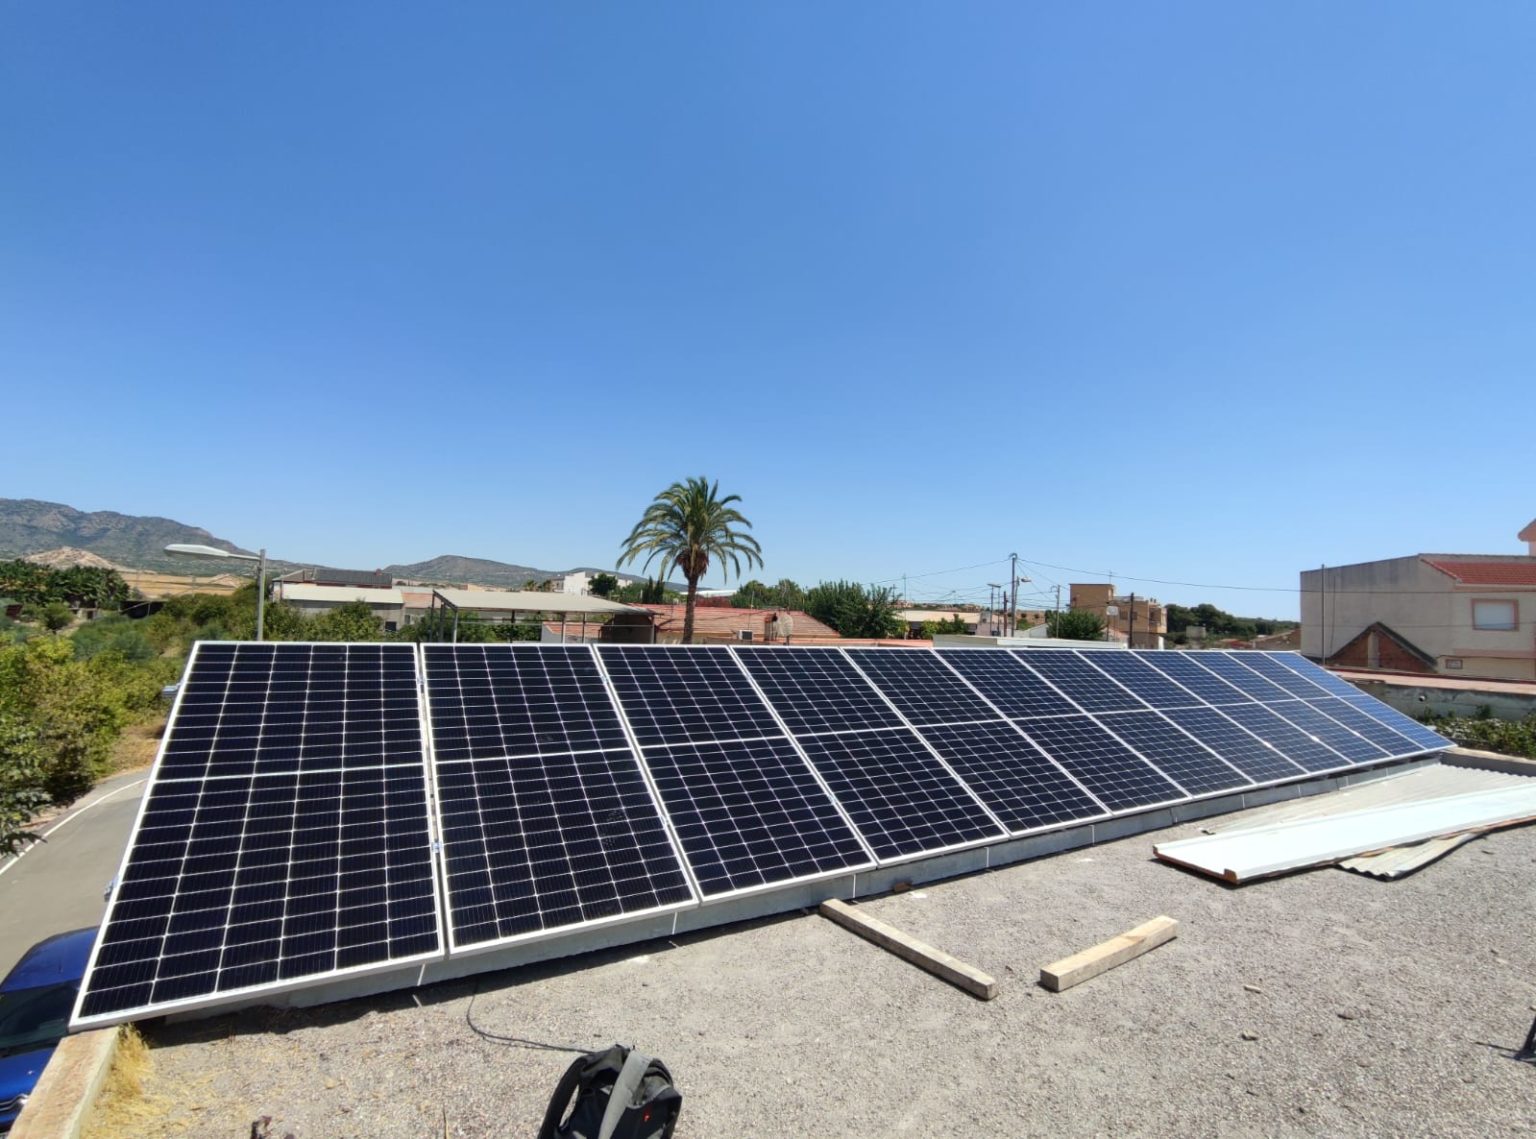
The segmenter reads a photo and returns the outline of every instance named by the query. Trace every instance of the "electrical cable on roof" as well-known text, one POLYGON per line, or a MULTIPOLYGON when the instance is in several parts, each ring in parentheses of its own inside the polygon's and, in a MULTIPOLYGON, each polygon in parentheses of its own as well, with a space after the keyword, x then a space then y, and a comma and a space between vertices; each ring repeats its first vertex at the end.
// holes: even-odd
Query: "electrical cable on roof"
POLYGON ((465 1016, 466 1025, 478 1036, 491 1042, 532 1049, 580 1054, 584 1055, 593 1049, 556 1044, 494 1033, 484 1029, 474 1023, 472 1016, 473 1005, 480 994, 480 979, 476 979, 470 1002, 466 1007, 465 1016))

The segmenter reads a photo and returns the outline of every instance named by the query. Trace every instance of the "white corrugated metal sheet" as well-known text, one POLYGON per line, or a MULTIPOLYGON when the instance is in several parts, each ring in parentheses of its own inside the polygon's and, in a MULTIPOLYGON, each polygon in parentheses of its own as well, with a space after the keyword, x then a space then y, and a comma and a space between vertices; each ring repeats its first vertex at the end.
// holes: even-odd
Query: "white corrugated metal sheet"
POLYGON ((1336 792, 1297 799, 1247 812, 1218 826, 1207 827, 1208 832, 1224 834, 1268 827, 1283 822, 1336 815, 1342 812, 1383 807, 1536 783, 1532 777, 1444 764, 1432 764, 1398 774, 1384 777, 1336 792))
POLYGON ((439 588, 433 592, 459 610, 486 612, 534 612, 580 614, 645 613, 645 610, 594 596, 530 591, 475 590, 439 588))
POLYGON ((282 600, 294 603, 346 604, 360 599, 374 606, 401 606, 404 602, 403 594, 397 589, 344 586, 329 586, 290 582, 281 582, 276 585, 276 593, 282 600))
POLYGON ((1158 857, 1235 883, 1379 852, 1393 852, 1384 861, 1366 862, 1360 870, 1394 878, 1429 862, 1459 845, 1462 835, 1536 819, 1536 777, 1438 765, 1333 794, 1285 804, 1243 819, 1214 834, 1155 845, 1158 857), (1410 844, 1422 844, 1411 852, 1392 850, 1410 844), (1440 842, 1456 835, 1456 842, 1440 842))
POLYGON ((1338 863, 1339 868, 1384 880, 1393 880, 1407 875, 1435 861, 1459 847, 1479 837, 1479 833, 1462 833, 1433 839, 1417 844, 1392 848, 1388 850, 1343 860, 1338 863))

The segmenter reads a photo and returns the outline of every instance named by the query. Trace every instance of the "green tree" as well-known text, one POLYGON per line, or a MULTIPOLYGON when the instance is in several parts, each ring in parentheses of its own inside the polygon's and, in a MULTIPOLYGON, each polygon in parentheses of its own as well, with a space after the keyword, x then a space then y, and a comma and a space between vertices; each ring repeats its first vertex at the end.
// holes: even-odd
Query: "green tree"
POLYGON ((711 557, 740 574, 743 560, 749 568, 763 565, 759 543, 743 531, 752 524, 730 504, 741 501, 739 495, 718 496, 718 486, 699 476, 673 484, 656 497, 623 543, 619 566, 644 557, 642 568, 646 570, 659 558, 658 575, 663 578, 675 567, 688 582, 682 643, 692 644, 698 583, 709 568, 711 557))
POLYGON ((0 857, 13 854, 26 844, 37 839, 38 835, 29 829, 29 823, 50 801, 44 785, 43 755, 35 727, 16 714, 0 712, 0 857))
POLYGON ((348 642, 376 641, 383 639, 383 623, 366 602, 360 599, 341 606, 309 620, 306 631, 310 640, 348 642))
POLYGON ((1048 614, 1046 620, 1048 635, 1055 638, 1089 641, 1099 641, 1104 639, 1105 627, 1103 618, 1094 611, 1069 609, 1048 614))
POLYGON ((69 626, 73 620, 73 614, 67 604, 62 601, 51 601, 43 606, 39 614, 39 620, 50 633, 56 634, 69 626))
POLYGON ((898 614, 898 599, 891 587, 861 586, 855 582, 841 581, 820 583, 806 593, 804 609, 809 615, 836 630, 841 636, 882 639, 904 635, 906 627, 898 614))
POLYGON ((614 575, 606 573, 598 573, 592 578, 588 588, 593 596, 608 598, 619 588, 618 578, 614 575))

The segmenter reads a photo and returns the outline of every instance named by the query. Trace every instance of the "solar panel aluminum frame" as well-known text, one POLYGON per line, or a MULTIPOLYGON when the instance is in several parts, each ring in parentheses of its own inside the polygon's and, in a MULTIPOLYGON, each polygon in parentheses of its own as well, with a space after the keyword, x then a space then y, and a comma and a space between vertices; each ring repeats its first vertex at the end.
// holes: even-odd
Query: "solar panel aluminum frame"
MULTIPOLYGON (((106 1027, 141 1019, 217 1007, 226 1009, 266 1002, 265 998, 360 978, 402 973, 402 984, 420 984, 431 964, 447 959, 443 898, 439 888, 439 850, 433 789, 429 781, 430 756, 420 654, 411 645, 418 718, 422 743, 421 760, 428 855, 431 862, 435 930, 439 946, 436 951, 317 973, 286 981, 271 982, 89 1016, 80 1015, 89 990, 86 983, 93 974, 104 940, 97 933, 69 1019, 69 1031, 106 1027), (404 981, 405 973, 415 974, 416 981, 404 981)), ((118 902, 117 885, 123 881, 159 776, 198 656, 205 646, 244 646, 258 642, 222 641, 197 641, 189 655, 130 830, 98 931, 107 930, 118 902)), ((334 642, 281 642, 293 645, 336 647, 334 642)), ((210 778, 241 778, 204 775, 203 782, 210 778)))
MULTIPOLYGON (((690 894, 689 900, 508 936, 464 946, 458 946, 451 914, 447 856, 440 839, 435 845, 438 852, 437 871, 444 901, 441 919, 449 959, 462 959, 498 952, 508 947, 567 937, 578 931, 595 930, 637 922, 698 907, 703 897, 693 872, 681 850, 676 831, 662 801, 648 766, 643 761, 636 738, 601 660, 591 645, 582 646, 597 660, 598 673, 623 730, 631 757, 635 762, 652 804, 658 813, 674 857, 682 869, 690 894)), ((427 687, 429 682, 425 664, 426 646, 418 646, 424 725, 430 747, 428 769, 434 821, 441 825, 437 759, 427 687)), ((447 762, 469 765, 513 758, 511 756, 456 759, 447 762)), ((553 756, 599 754, 621 750, 594 748, 577 751, 548 753, 553 756)))
MULTIPOLYGON (((779 714, 729 646, 693 645, 667 645, 669 649, 696 651, 724 648, 724 655, 741 674, 761 701, 780 730, 781 736, 753 736, 647 745, 657 749, 708 746, 726 746, 732 743, 765 742, 781 738, 786 740, 865 852, 868 862, 712 894, 704 892, 688 859, 683 855, 681 860, 700 907, 859 873, 876 868, 880 864, 868 842, 847 814, 846 810, 786 727, 779 714)), ((628 737, 645 774, 646 780, 660 809, 669 834, 678 852, 683 853, 682 843, 641 745, 601 654, 593 646, 589 646, 628 737)), ((646 651, 647 645, 618 646, 625 651, 646 651)))

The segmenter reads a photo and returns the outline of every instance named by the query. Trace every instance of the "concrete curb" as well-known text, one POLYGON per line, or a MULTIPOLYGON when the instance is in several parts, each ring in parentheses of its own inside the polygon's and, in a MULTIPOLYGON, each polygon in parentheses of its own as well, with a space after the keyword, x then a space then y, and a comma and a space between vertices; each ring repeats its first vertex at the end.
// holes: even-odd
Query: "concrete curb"
POLYGON ((116 1054, 121 1028, 113 1027, 67 1036, 60 1042, 10 1133, 8 1139, 77 1139, 93 1108, 116 1054))
POLYGON ((1528 776, 1536 776, 1536 760, 1458 746, 1450 749, 1443 755, 1442 762, 1451 766, 1458 766, 1528 776))

